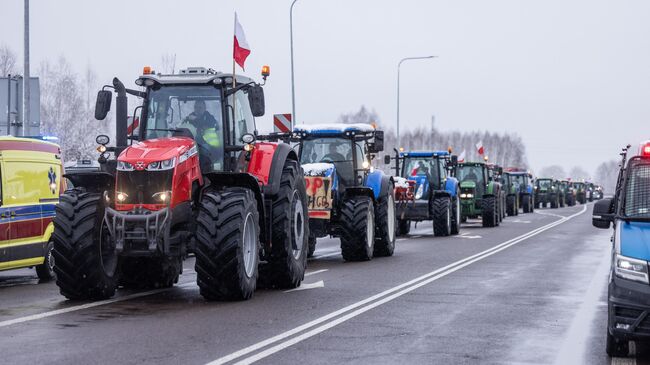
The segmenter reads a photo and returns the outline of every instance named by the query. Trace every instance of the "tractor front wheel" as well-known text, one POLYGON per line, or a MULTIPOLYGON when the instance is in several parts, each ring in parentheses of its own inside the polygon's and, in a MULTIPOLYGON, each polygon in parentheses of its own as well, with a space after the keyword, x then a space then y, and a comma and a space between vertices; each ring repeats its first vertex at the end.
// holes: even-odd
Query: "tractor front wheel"
POLYGON ((408 220, 399 219, 398 222, 398 235, 401 236, 405 236, 409 234, 410 230, 410 226, 411 222, 408 220))
POLYGON ((432 208, 433 226, 434 236, 449 236, 451 233, 451 220, 452 215, 451 212, 451 202, 448 196, 434 198, 432 204, 432 208))
POLYGON ((483 199, 482 214, 481 213, 482 221, 482 227, 493 227, 497 226, 497 210, 496 201, 495 197, 487 197, 483 199))
POLYGON ((280 191, 273 201, 272 210, 272 247, 266 263, 261 265, 259 278, 261 286, 275 288, 290 289, 298 287, 302 282, 307 264, 307 257, 309 253, 309 226, 307 201, 304 178, 300 167, 297 161, 286 160, 280 183, 280 191))
POLYGON ((60 196, 59 203, 56 207, 56 215, 53 221, 54 226, 53 243, 53 255, 55 262, 56 283, 59 287, 62 295, 73 300, 83 300, 88 299, 97 300, 109 298, 113 296, 117 287, 117 274, 118 258, 114 242, 111 238, 104 223, 104 207, 99 193, 88 193, 81 189, 73 189, 60 196))
POLYGON ((459 194, 457 191, 455 198, 452 199, 452 211, 451 234, 456 236, 460 231, 461 216, 461 211, 459 194))
POLYGON ((356 196, 343 203, 341 210, 341 247, 342 255, 345 261, 366 261, 372 259, 374 250, 374 241, 375 223, 373 202, 369 197, 363 196, 356 196))
POLYGON ((389 183, 386 196, 380 199, 376 209, 376 232, 377 236, 374 248, 374 256, 392 256, 395 248, 396 225, 397 223, 395 210, 394 191, 393 183, 389 183))
POLYGON ((197 273, 197 283, 200 289, 200 293, 206 300, 243 300, 251 298, 256 288, 258 274, 259 252, 259 218, 255 196, 251 190, 243 188, 227 188, 220 191, 213 189, 208 189, 203 195, 201 200, 197 219, 196 242, 196 256, 195 269, 197 273))

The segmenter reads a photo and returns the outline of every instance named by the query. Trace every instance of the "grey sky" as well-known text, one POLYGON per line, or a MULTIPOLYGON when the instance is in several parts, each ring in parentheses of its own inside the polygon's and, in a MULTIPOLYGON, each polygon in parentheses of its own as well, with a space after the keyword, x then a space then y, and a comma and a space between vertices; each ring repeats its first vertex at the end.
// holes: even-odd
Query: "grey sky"
MULTIPOLYGON (((599 162, 616 157, 621 145, 650 138, 650 2, 645 0, 439 1, 343 1, 299 0, 294 11, 297 94, 297 113, 301 122, 325 122, 334 120, 340 113, 353 111, 363 104, 378 111, 385 126, 394 127, 396 66, 401 57, 434 54, 438 59, 404 64, 402 72, 402 128, 428 124, 433 113, 440 129, 511 131, 521 134, 527 146, 529 161, 535 169, 556 163, 566 168, 579 164, 593 172, 599 162)), ((177 67, 204 65, 229 72, 232 66, 233 10, 237 10, 253 52, 247 62, 247 73, 257 77, 261 65, 270 64, 272 73, 267 88, 267 115, 259 123, 262 130, 269 130, 271 114, 291 111, 288 18, 290 0, 226 1, 144 1, 32 0, 32 74, 41 60, 65 55, 81 73, 89 63, 104 83, 116 75, 131 85, 144 65, 159 66, 162 53, 177 53, 177 67)), ((22 54, 22 0, 3 1, 0 40, 22 54)))

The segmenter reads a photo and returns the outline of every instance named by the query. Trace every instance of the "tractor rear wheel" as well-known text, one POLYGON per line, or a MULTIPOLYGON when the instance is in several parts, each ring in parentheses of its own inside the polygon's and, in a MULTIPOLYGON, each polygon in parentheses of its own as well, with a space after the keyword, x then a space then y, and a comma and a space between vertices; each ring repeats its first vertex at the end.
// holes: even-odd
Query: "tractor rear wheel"
POLYGON ((482 227, 495 227, 497 224, 496 198, 492 197, 487 197, 482 200, 483 204, 481 218, 482 216, 482 227))
POLYGON ((376 208, 376 240, 374 248, 374 256, 378 257, 383 256, 392 256, 394 252, 395 246, 396 226, 397 222, 396 218, 394 196, 394 188, 392 183, 389 183, 386 196, 380 199, 376 208))
POLYGON ((197 220, 196 241, 196 256, 195 269, 197 273, 197 283, 200 289, 200 293, 206 300, 243 300, 251 298, 256 288, 258 274, 259 252, 259 217, 255 195, 251 190, 243 188, 226 188, 221 191, 210 188, 204 193, 200 203, 197 220))
POLYGON ((298 287, 302 282, 307 264, 307 257, 309 253, 309 224, 305 182, 301 169, 297 161, 286 160, 280 183, 280 191, 274 199, 272 205, 272 247, 267 259, 267 263, 260 265, 260 273, 259 278, 261 286, 266 287, 289 289, 298 287))
POLYGON ((451 209, 451 202, 448 196, 434 198, 432 204, 432 208, 433 226, 434 236, 449 236, 451 233, 451 222, 452 218, 451 209))
POLYGON ((373 202, 369 197, 363 196, 351 197, 348 201, 343 203, 340 220, 341 224, 341 247, 342 255, 345 261, 366 261, 372 259, 374 250, 374 240, 375 224, 373 202))
POLYGON ((452 212, 451 235, 455 235, 459 234, 460 230, 461 216, 460 218, 461 213, 459 193, 457 191, 455 198, 452 199, 452 212))
POLYGON ((81 189, 73 189, 61 195, 54 220, 53 247, 53 255, 55 262, 56 283, 59 287, 62 295, 73 300, 82 300, 89 299, 96 300, 109 298, 113 296, 117 287, 117 276, 118 256, 113 242, 104 223, 104 207, 101 200, 101 195, 97 193, 88 193, 81 189))
POLYGON ((549 196, 550 204, 550 208, 553 209, 557 209, 558 207, 558 196, 555 194, 550 194, 549 196))
POLYGON ((514 196, 508 196, 506 200, 506 212, 508 216, 514 216, 515 214, 515 206, 516 200, 514 196))
POLYGON ((410 230, 410 226, 411 222, 407 220, 399 219, 398 222, 398 235, 400 236, 404 236, 409 234, 410 230))

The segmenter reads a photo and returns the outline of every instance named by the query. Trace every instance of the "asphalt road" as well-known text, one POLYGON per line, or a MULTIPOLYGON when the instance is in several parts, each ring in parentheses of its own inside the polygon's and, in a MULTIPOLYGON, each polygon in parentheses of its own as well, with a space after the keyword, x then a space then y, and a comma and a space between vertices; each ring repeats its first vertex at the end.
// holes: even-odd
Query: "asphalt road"
MULTIPOLYGON (((65 301, 53 283, 39 283, 32 269, 0 272, 0 363, 13 364, 100 364, 109 363, 204 364, 208 363, 331 364, 507 363, 610 364, 604 350, 606 314, 606 285, 609 261, 610 232, 590 227, 591 206, 546 210, 507 219, 500 228, 482 228, 477 220, 464 225, 459 237, 433 238, 431 223, 420 223, 408 237, 398 239, 395 256, 358 263, 345 263, 340 256, 337 239, 319 239, 315 258, 309 261, 308 274, 299 291, 259 290, 250 302, 204 302, 196 287, 192 260, 187 260, 179 285, 170 289, 139 292, 120 291, 113 300, 90 303, 65 301)), ((614 359, 612 363, 644 363, 645 349, 637 349, 640 358, 614 359)))

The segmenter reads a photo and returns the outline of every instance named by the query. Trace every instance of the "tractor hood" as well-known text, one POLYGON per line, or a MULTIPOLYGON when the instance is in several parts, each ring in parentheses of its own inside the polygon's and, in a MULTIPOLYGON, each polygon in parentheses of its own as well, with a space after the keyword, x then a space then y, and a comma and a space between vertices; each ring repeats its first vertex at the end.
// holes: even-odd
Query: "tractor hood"
POLYGON ((170 137, 164 138, 154 139, 138 142, 126 148, 120 155, 118 160, 128 162, 133 164, 142 163, 147 164, 151 162, 162 161, 176 157, 192 148, 195 143, 193 139, 185 137, 170 137))
POLYGON ((460 187, 463 188, 470 188, 475 189, 476 187, 476 182, 472 181, 463 181, 460 183, 460 187))

